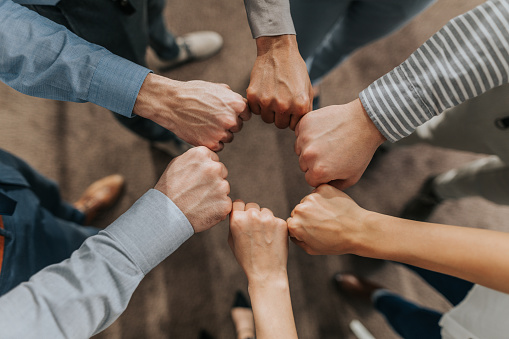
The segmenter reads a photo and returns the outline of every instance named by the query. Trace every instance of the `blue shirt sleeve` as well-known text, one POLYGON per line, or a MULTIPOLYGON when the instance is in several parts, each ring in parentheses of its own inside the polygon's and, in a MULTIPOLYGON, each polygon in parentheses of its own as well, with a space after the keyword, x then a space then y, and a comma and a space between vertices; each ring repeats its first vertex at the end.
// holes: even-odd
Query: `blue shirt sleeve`
POLYGON ((125 309, 134 291, 144 276, 194 234, 193 228, 183 213, 167 196, 152 188, 125 213, 110 226, 98 234, 87 239, 79 249, 72 254, 71 258, 42 270, 36 274, 27 282, 21 284, 0 298, 0 337, 4 339, 73 338, 88 338, 108 327, 125 309))
POLYGON ((125 116, 131 117, 135 101, 142 84, 150 70, 113 54, 101 46, 92 44, 77 36, 64 27, 10 0, 0 0, 0 80, 16 90, 27 95, 57 100, 80 102, 91 102, 125 116))

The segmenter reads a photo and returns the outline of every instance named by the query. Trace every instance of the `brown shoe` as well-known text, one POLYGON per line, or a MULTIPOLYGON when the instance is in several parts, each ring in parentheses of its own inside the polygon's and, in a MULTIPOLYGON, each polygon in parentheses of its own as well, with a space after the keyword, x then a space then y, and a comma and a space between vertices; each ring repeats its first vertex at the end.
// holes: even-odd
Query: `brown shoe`
POLYGON ((384 287, 359 277, 352 274, 338 273, 333 276, 333 281, 338 290, 343 293, 347 295, 352 296, 359 298, 368 303, 371 303, 371 297, 373 292, 384 287))
POLYGON ((123 188, 125 180, 121 175, 116 174, 114 175, 110 175, 95 182, 88 187, 82 195, 79 200, 74 203, 74 207, 85 214, 85 219, 84 224, 89 225, 91 221, 95 218, 100 211, 112 206, 114 202, 116 202, 123 188))

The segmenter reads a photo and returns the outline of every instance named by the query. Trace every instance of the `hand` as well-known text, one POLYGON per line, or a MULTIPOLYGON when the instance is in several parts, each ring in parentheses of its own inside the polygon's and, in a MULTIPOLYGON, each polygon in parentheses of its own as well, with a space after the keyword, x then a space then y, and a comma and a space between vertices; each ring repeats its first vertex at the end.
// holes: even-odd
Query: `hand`
POLYGON ((363 233, 364 222, 371 212, 361 208, 347 195, 341 191, 329 185, 321 185, 309 195, 302 199, 301 203, 295 207, 287 221, 289 233, 292 241, 305 250, 308 254, 335 255, 349 253, 353 253, 359 240, 363 233))
POLYGON ((312 109, 313 92, 306 66, 299 53, 295 35, 281 35, 283 36, 261 37, 257 38, 258 55, 251 73, 251 79, 247 94, 248 103, 252 112, 261 116, 263 121, 267 123, 274 123, 277 127, 282 129, 289 126, 293 131, 301 117, 312 109))
POLYGON ((228 241, 231 248, 234 254, 249 280, 250 284, 263 283, 268 283, 275 279, 287 280, 288 234, 287 226, 284 220, 274 217, 273 213, 267 208, 260 209, 259 205, 252 203, 245 204, 240 200, 236 200, 233 204, 233 209, 230 215, 230 231, 228 241))
POLYGON ((309 185, 316 187, 321 184, 329 183, 342 190, 351 186, 359 180, 365 170, 377 148, 386 140, 370 119, 362 106, 359 99, 345 105, 329 106, 306 114, 300 121, 295 131, 297 138, 295 144, 295 151, 299 157, 299 164, 302 171, 306 172, 305 177, 309 185))
POLYGON ((224 144, 233 141, 233 134, 240 131, 244 121, 249 120, 251 115, 245 100, 238 94, 234 92, 225 84, 218 84, 202 81, 196 81, 182 82, 173 80, 153 74, 149 74, 142 85, 134 107, 133 113, 149 119, 170 130, 183 140, 195 146, 205 146, 214 151, 223 150, 224 144))
POLYGON ((180 156, 172 160, 156 185, 155 188, 169 197, 185 215, 193 227, 196 233, 207 230, 221 221, 226 219, 232 208, 232 203, 228 195, 230 191, 230 186, 226 179, 228 172, 225 166, 220 162, 217 154, 204 147, 196 147, 186 152, 180 156))

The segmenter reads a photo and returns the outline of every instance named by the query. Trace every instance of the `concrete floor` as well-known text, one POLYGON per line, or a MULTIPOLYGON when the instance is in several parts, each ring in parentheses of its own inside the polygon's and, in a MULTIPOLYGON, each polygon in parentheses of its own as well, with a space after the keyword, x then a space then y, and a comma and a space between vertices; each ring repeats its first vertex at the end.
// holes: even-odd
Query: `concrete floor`
MULTIPOLYGON (((121 127, 107 110, 91 104, 66 103, 28 97, 0 84, 0 146, 23 158, 44 174, 60 183, 63 196, 71 202, 93 181, 112 173, 121 173, 127 178, 127 187, 121 201, 98 220, 97 225, 106 226, 118 216, 155 183, 170 159, 121 127)), ((111 327, 95 337, 112 339, 147 338, 197 338, 200 329, 205 329, 218 338, 235 338, 229 312, 235 290, 246 290, 246 280, 226 242, 228 225, 224 222, 207 232, 194 236, 175 253, 150 273, 135 292, 127 310, 111 327)), ((353 271, 370 278, 424 305, 443 311, 449 308, 447 302, 417 277, 395 264, 351 256, 311 257, 292 244, 290 248, 289 274, 295 317, 300 338, 355 338, 347 326, 352 319, 358 319, 378 338, 397 338, 380 315, 367 305, 358 304, 337 294, 329 280, 336 271, 353 271)), ((281 131, 255 116, 219 155, 228 168, 232 199, 241 198, 272 209, 277 216, 286 218, 299 200, 311 190, 305 182, 293 150, 294 134, 288 130, 281 131)), ((210 60, 189 65, 163 75, 180 80, 199 79, 230 84, 232 89, 244 95, 255 56, 255 44, 251 38, 242 1, 220 0, 188 0, 169 2, 165 14, 170 26, 175 33, 180 34, 196 30, 209 29, 220 32, 226 40, 222 52, 210 60)), ((345 103, 355 98, 362 89, 404 60, 407 56, 451 18, 476 6, 481 0, 441 0, 400 32, 358 51, 327 78, 322 87, 322 104, 327 105, 345 103)), ((426 176, 457 166, 480 156, 420 146, 392 151, 348 193, 363 207, 386 214, 397 215, 403 205, 417 190, 426 176)), ((432 217, 433 222, 488 228, 507 229, 509 208, 495 205, 477 198, 470 198, 443 204, 432 217)))

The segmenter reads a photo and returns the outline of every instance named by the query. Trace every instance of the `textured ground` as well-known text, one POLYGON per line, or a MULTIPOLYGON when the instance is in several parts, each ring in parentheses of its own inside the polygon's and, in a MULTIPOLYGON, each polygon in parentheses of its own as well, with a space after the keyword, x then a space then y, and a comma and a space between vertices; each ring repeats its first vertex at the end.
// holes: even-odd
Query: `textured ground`
MULTIPOLYGON (((64 197, 73 202, 92 181, 112 173, 121 173, 127 178, 128 186, 120 202, 99 220, 98 224, 105 226, 123 212, 155 182, 170 159, 162 153, 151 149, 147 143, 124 130, 105 109, 93 105, 57 102, 23 96, 0 83, 0 146, 22 157, 46 175, 60 183, 64 197)), ((210 231, 194 236, 173 255, 150 273, 136 291, 125 314, 97 338, 197 338, 200 329, 206 329, 217 338, 234 338, 229 312, 235 289, 246 290, 246 281, 226 243, 227 223, 222 223, 210 231)), ((376 338, 397 338, 381 317, 369 307, 337 295, 330 283, 331 276, 338 270, 354 271, 369 277, 415 301, 442 311, 447 310, 449 305, 417 277, 397 265, 352 256, 311 257, 292 245, 290 249, 289 272, 295 317, 301 338, 354 338, 347 325, 353 319, 360 319, 376 338)), ((265 125, 256 115, 220 156, 228 168, 233 198, 241 198, 271 208, 278 217, 287 218, 292 208, 310 189, 306 184, 293 151, 294 136, 290 130, 281 131, 270 125, 265 125)), ((190 65, 164 75, 181 80, 201 79, 228 83, 235 91, 244 94, 255 55, 255 47, 249 31, 242 1, 222 0, 188 0, 170 2, 165 13, 168 23, 177 34, 195 30, 210 29, 220 32, 225 38, 225 48, 211 60, 190 65)), ((374 80, 400 63, 416 48, 451 18, 483 2, 479 0, 441 0, 411 24, 396 34, 359 51, 325 80, 322 90, 323 104, 328 105, 348 102, 374 80)), ((348 193, 363 207, 395 216, 418 188, 427 175, 445 170, 474 159, 476 155, 418 146, 390 153, 348 193)), ((497 206, 475 197, 446 203, 431 217, 433 222, 501 229, 508 226, 506 218, 509 208, 497 206)))

